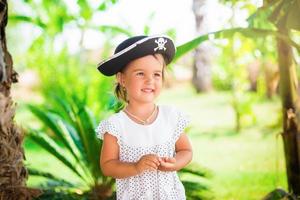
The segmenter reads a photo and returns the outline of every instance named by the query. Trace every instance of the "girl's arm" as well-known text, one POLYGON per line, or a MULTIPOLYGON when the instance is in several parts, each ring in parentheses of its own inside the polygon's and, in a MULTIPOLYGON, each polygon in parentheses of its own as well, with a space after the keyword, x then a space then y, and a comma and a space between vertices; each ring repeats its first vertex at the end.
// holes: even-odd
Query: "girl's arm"
POLYGON ((182 133, 177 141, 175 145, 175 149, 176 153, 175 157, 171 158, 161 158, 161 165, 159 166, 159 170, 164 171, 177 171, 181 169, 187 165, 192 159, 192 147, 190 142, 186 134, 184 133, 182 133))
POLYGON ((108 176, 119 179, 137 175, 141 173, 146 170, 157 170, 159 163, 158 157, 154 155, 146 155, 141 158, 137 163, 123 162, 122 163, 119 159, 119 146, 117 143, 117 138, 113 136, 110 134, 104 134, 102 147, 100 159, 100 164, 102 172, 105 176, 108 176))

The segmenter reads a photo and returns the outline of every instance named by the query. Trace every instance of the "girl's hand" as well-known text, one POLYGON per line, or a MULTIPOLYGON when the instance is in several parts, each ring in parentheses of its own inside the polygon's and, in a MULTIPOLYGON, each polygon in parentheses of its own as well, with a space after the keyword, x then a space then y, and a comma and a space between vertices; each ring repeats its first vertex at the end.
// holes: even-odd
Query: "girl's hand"
POLYGON ((134 164, 138 173, 139 174, 147 170, 157 170, 160 164, 159 159, 159 157, 153 154, 149 154, 142 156, 138 162, 134 164))
POLYGON ((175 171, 176 169, 176 165, 175 167, 176 161, 177 160, 173 157, 161 157, 163 158, 159 158, 160 162, 159 170, 164 171, 175 171))

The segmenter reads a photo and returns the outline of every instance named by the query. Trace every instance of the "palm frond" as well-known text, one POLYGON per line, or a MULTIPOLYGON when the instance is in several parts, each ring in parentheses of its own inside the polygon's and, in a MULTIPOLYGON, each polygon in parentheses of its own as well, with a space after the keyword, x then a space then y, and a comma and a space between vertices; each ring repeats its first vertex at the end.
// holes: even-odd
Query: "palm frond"
POLYGON ((83 180, 86 182, 88 182, 84 176, 80 174, 76 166, 70 161, 61 147, 58 146, 53 140, 53 139, 46 134, 41 133, 34 130, 30 130, 28 133, 28 137, 44 148, 46 150, 54 156, 70 169, 76 174, 83 180))
POLYGON ((212 177, 212 173, 207 169, 203 167, 196 163, 192 163, 188 165, 184 168, 179 171, 179 173, 186 173, 201 177, 209 178, 212 177))
POLYGON ((208 186, 205 185, 198 182, 186 181, 182 181, 183 184, 185 188, 186 192, 187 200, 207 200, 212 198, 212 196, 211 191, 210 191, 208 186))
POLYGON ((93 121, 94 118, 91 113, 91 112, 88 111, 87 107, 74 97, 74 105, 76 108, 77 112, 76 114, 77 118, 76 123, 77 121, 78 132, 80 137, 83 142, 83 146, 84 150, 85 151, 87 156, 87 160, 90 164, 89 166, 91 171, 93 175, 98 177, 102 175, 101 171, 99 169, 99 163, 100 151, 102 144, 102 142, 98 139, 97 139, 95 131, 96 125, 94 119, 93 121))
POLYGON ((272 36, 277 37, 286 41, 289 45, 294 46, 300 53, 300 45, 298 44, 289 37, 278 32, 273 30, 269 30, 256 28, 232 28, 230 29, 226 29, 219 31, 209 33, 195 38, 177 47, 177 51, 175 56, 172 62, 175 62, 176 60, 190 51, 196 48, 201 43, 210 39, 212 39, 231 38, 234 34, 239 33, 246 37, 254 38, 261 37, 272 36))
POLYGON ((80 140, 76 139, 79 137, 77 135, 66 121, 65 121, 59 116, 54 113, 49 112, 46 108, 44 108, 32 105, 27 105, 27 106, 31 111, 37 117, 43 122, 45 126, 49 127, 52 131, 52 132, 63 144, 77 162, 81 165, 82 169, 88 177, 89 173, 85 168, 83 163, 81 162, 84 160, 81 156, 85 154, 80 153, 80 150, 82 150, 80 140))
POLYGON ((59 182, 59 185, 67 187, 74 187, 78 186, 74 184, 63 179, 59 178, 54 175, 50 173, 41 171, 33 168, 27 167, 28 173, 33 176, 37 176, 42 177, 49 179, 50 179, 57 182, 58 184, 59 182))

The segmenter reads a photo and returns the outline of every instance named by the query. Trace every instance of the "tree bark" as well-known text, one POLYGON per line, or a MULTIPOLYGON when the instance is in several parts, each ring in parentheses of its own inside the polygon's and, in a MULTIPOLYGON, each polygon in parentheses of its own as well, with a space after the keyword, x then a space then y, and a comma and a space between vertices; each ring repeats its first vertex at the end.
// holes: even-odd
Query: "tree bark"
POLYGON ((23 136, 22 131, 18 128, 14 122, 15 109, 16 107, 12 100, 10 93, 11 88, 11 84, 17 82, 17 74, 13 69, 13 65, 11 56, 7 50, 5 32, 5 28, 7 24, 7 0, 0 0, 0 39, 1 43, 0 50, 0 200, 17 200, 30 199, 36 191, 34 190, 30 190, 25 187, 25 183, 27 178, 27 171, 23 164, 24 156, 24 152, 22 146, 23 136))
MULTIPOLYGON (((297 108, 296 100, 298 99, 297 94, 297 89, 298 85, 295 66, 293 59, 292 48, 284 41, 278 38, 277 39, 277 43, 278 59, 280 74, 280 92, 282 101, 283 119, 283 134, 282 134, 284 145, 285 157, 289 191, 296 195, 300 195, 300 135, 298 121, 299 123, 299 108, 297 108)), ((288 34, 288 30, 284 29, 279 29, 280 34, 288 34)))
MULTIPOLYGON (((211 78, 211 52, 210 47, 208 43, 204 43, 197 47, 194 53, 193 75, 192 82, 197 92, 206 92, 211 90, 212 89, 211 78)), ((205 18, 205 13, 203 9, 201 9, 204 5, 206 0, 193 0, 193 11, 195 16, 196 28, 197 35, 205 34, 207 31, 203 26, 203 22, 205 18)))

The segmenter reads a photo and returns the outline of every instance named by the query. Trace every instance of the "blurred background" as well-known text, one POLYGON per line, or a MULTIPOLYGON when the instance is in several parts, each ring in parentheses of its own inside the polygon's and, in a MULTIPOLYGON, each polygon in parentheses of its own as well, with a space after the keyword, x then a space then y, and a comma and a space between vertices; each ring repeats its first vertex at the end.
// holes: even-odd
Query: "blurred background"
MULTIPOLYGON (((288 189, 284 150, 281 134, 283 130, 282 100, 279 91, 280 63, 278 59, 278 35, 292 50, 292 60, 296 69, 299 65, 299 45, 300 41, 298 13, 300 6, 293 5, 293 1, 280 0, 276 1, 248 0, 241 1, 231 0, 154 0, 150 1, 144 0, 10 0, 8 13, 7 40, 8 49, 13 57, 14 68, 18 73, 18 83, 13 86, 12 91, 13 99, 17 102, 16 121, 26 134, 24 144, 26 160, 25 164, 30 173, 27 183, 28 187, 41 188, 44 192, 40 199, 114 199, 114 180, 103 176, 98 166, 101 143, 95 136, 95 129, 100 120, 119 110, 120 104, 113 94, 114 77, 104 77, 98 73, 96 67, 98 63, 112 54, 117 44, 130 36, 141 35, 165 34, 173 38, 178 49, 176 58, 168 69, 163 91, 158 100, 158 104, 171 104, 186 112, 191 118, 191 124, 187 131, 193 145, 194 153, 193 163, 179 173, 186 188, 188 199, 205 199, 242 200, 261 199, 276 188, 288 189), (293 12, 286 21, 280 22, 281 17, 293 12), (282 30, 282 24, 288 24, 283 30, 288 30, 288 34, 282 30)), ((293 74, 294 80, 299 80, 299 70, 293 74)))

